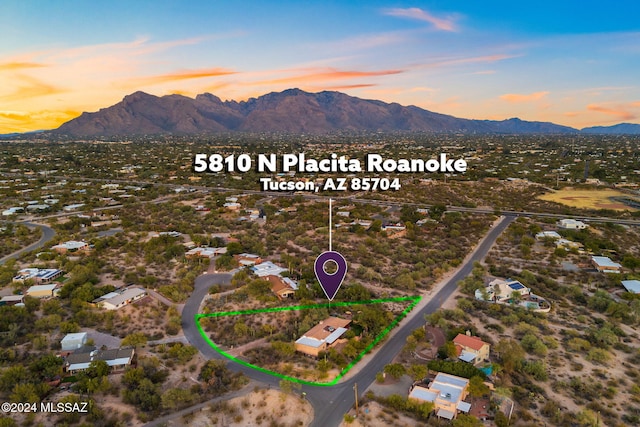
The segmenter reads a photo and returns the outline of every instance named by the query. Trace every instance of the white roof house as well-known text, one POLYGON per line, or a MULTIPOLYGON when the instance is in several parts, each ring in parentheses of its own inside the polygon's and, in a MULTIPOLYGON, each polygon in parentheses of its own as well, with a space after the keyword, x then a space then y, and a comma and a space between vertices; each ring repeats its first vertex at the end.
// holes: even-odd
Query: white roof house
POLYGON ((115 370, 120 370, 132 364, 135 354, 135 348, 118 348, 120 349, 94 350, 90 352, 69 355, 66 359, 65 367, 67 372, 75 373, 89 368, 92 361, 102 360, 106 362, 109 367, 115 370))
POLYGON ((562 219, 557 222, 558 227, 562 229, 584 229, 588 227, 584 222, 578 220, 570 219, 562 219))
POLYGON ((218 255, 226 253, 227 249, 226 247, 213 248, 211 247, 199 247, 188 250, 185 254, 186 258, 197 257, 205 257, 212 258, 218 255))
POLYGON ((547 238, 555 239, 559 239, 562 237, 555 231, 544 231, 537 233, 535 236, 536 239, 539 240, 547 238))
POLYGON ((37 284, 44 284, 50 282, 55 279, 63 275, 65 273, 61 270, 57 269, 26 268, 19 271, 17 275, 12 280, 16 282, 24 281, 29 279, 33 279, 37 284))
POLYGON ((622 265, 618 263, 613 261, 609 258, 604 256, 592 256, 591 261, 594 267, 600 272, 613 273, 617 273, 621 271, 622 265))
POLYGON ((139 288, 126 288, 126 289, 114 292, 111 292, 93 301, 93 303, 108 310, 117 310, 131 303, 144 298, 147 294, 146 290, 139 288))
POLYGON ((628 292, 637 293, 635 294, 640 294, 640 281, 638 280, 625 280, 621 282, 622 284, 628 292))
POLYGON ((82 332, 78 333, 70 333, 65 336, 61 341, 61 349, 64 351, 69 351, 78 349, 84 346, 87 342, 88 336, 87 332, 82 332))
POLYGON ((73 211, 78 209, 84 206, 84 204, 83 203, 79 203, 77 204, 73 204, 65 206, 63 208, 64 211, 67 212, 73 211))
POLYGON ((267 261, 257 265, 254 265, 251 269, 256 276, 262 277, 270 275, 278 275, 283 272, 288 270, 285 268, 283 268, 275 264, 270 261, 267 261))
POLYGON ((13 215, 17 213, 25 211, 24 210, 24 208, 20 207, 11 207, 11 208, 4 210, 2 213, 3 216, 8 216, 13 215))
POLYGON ((66 241, 68 242, 61 243, 57 245, 52 246, 52 249, 58 252, 73 252, 87 249, 89 245, 85 242, 81 241, 66 241))
POLYGON ((417 386, 412 389, 408 397, 421 401, 425 401, 434 403, 434 409, 438 417, 451 420, 455 418, 457 411, 466 412, 470 411, 470 404, 462 400, 467 397, 469 380, 467 379, 444 373, 438 373, 428 387, 417 386))

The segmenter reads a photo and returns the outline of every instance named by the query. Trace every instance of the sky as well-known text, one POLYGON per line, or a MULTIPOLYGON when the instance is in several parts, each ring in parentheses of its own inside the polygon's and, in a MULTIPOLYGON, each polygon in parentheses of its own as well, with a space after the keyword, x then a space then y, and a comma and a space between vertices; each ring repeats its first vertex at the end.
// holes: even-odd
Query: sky
POLYGON ((1 0, 0 5, 0 134, 54 128, 86 111, 93 112, 119 102, 126 95, 139 90, 156 95, 179 94, 191 97, 209 91, 224 100, 242 100, 294 87, 313 92, 336 90, 361 98, 411 105, 464 118, 501 120, 513 117, 534 121, 548 121, 578 128, 627 122, 640 124, 640 2, 625 0, 610 2, 541 0, 533 2, 495 1, 286 1, 143 1, 1 0))

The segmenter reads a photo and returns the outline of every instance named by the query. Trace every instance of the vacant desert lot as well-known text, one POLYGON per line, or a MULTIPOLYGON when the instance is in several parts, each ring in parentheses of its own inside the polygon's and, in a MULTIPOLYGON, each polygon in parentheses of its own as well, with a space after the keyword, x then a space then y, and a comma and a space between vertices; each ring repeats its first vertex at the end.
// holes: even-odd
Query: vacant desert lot
POLYGON ((542 200, 559 203, 565 205, 578 208, 589 209, 636 210, 624 204, 611 199, 614 197, 627 197, 631 198, 629 194, 616 190, 609 189, 595 190, 579 190, 568 188, 538 196, 542 200))

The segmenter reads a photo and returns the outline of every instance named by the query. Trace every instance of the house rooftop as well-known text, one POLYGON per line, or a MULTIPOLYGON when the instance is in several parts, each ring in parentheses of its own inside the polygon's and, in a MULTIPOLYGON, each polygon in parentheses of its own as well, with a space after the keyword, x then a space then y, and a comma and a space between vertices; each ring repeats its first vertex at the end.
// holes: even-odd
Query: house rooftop
POLYGON ((640 280, 625 280, 621 282, 622 284, 628 292, 637 293, 635 294, 640 294, 640 280))
POLYGON ((321 346, 324 342, 331 344, 343 335, 347 331, 346 327, 352 322, 350 320, 333 317, 329 317, 319 323, 307 332, 300 338, 296 342, 296 343, 305 345, 316 348, 321 346))
POLYGON ((257 276, 262 277, 270 275, 278 275, 283 272, 288 270, 285 268, 283 268, 269 261, 267 261, 257 265, 254 265, 251 269, 257 276))
POLYGON ((623 267, 620 264, 613 261, 610 258, 602 256, 592 256, 592 261, 595 262, 598 266, 603 267, 619 268, 623 267))
POLYGON ((474 350, 479 351, 483 346, 489 344, 477 337, 470 336, 463 334, 459 334, 453 339, 453 343, 456 344, 473 349, 474 350))

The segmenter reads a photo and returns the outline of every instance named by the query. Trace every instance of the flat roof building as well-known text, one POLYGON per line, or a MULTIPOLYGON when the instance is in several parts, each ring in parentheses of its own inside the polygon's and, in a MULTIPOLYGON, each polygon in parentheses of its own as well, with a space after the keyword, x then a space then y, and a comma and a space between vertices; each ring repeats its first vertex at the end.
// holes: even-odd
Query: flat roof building
POLYGON ((101 360, 105 361, 112 370, 122 370, 131 365, 135 360, 135 348, 120 348, 118 349, 94 350, 87 352, 70 354, 65 361, 65 369, 67 372, 74 373, 86 370, 93 361, 101 360))
POLYGON ((38 298, 49 298, 54 296, 58 284, 47 284, 45 285, 36 285, 32 286, 26 291, 26 295, 31 297, 38 298))
POLYGON ((33 279, 36 284, 45 284, 49 283, 64 274, 63 270, 52 269, 26 268, 19 271, 17 275, 13 279, 14 282, 23 282, 26 280, 33 279))
POLYGON ((468 390, 469 380, 467 379, 443 373, 438 373, 428 387, 416 386, 411 390, 408 397, 420 401, 432 402, 434 405, 434 411, 438 417, 451 420, 455 418, 459 412, 469 412, 471 405, 463 400, 468 396, 468 390))
POLYGON ((638 280, 625 280, 621 282, 622 284, 628 292, 637 293, 635 294, 640 294, 640 281, 638 280))
POLYGON ((146 290, 134 287, 130 287, 122 290, 111 292, 101 297, 94 300, 92 303, 108 310, 117 310, 129 304, 144 298, 147 294, 146 290))
POLYGON ((596 268, 596 270, 600 272, 611 273, 619 273, 622 267, 621 264, 614 262, 610 258, 602 256, 592 256, 591 261, 592 265, 596 268))
POLYGON ((572 219, 562 219, 557 222, 557 226, 562 229, 585 229, 589 226, 583 222, 578 220, 572 219))
POLYGON ((89 245, 83 241, 66 241, 68 242, 61 243, 57 245, 52 246, 52 249, 59 253, 76 252, 86 251, 89 249, 89 245))

